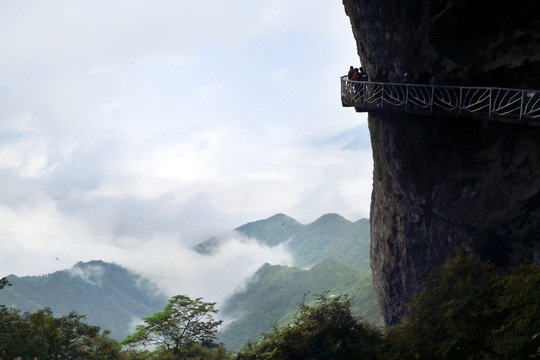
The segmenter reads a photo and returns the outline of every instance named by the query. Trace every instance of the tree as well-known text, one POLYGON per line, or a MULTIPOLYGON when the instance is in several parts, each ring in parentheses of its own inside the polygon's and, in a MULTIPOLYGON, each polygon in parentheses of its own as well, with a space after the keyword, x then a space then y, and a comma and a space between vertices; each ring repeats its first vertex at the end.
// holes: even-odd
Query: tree
POLYGON ((117 341, 110 338, 107 331, 102 332, 98 326, 89 325, 83 322, 85 316, 73 312, 65 316, 55 318, 50 308, 41 309, 34 313, 25 312, 21 317, 19 310, 0 306, 0 359, 19 359, 23 360, 40 359, 94 359, 105 360, 119 359, 121 348, 117 341))
POLYGON ((299 311, 290 325, 281 327, 274 326, 272 331, 266 334, 256 343, 248 343, 237 356, 237 360, 250 360, 313 359, 340 359, 344 360, 363 359, 382 359, 384 355, 386 346, 379 331, 366 324, 351 314, 351 299, 347 296, 328 297, 327 292, 316 296, 315 304, 311 306, 306 304, 305 297, 299 307, 299 311))
POLYGON ((120 343, 133 346, 155 347, 160 350, 165 350, 169 352, 176 358, 189 354, 190 349, 197 343, 205 347, 212 347, 217 345, 215 342, 216 338, 217 328, 223 321, 214 321, 212 315, 218 313, 214 307, 216 303, 203 302, 201 297, 194 300, 184 295, 178 295, 171 298, 162 312, 156 313, 149 317, 143 319, 144 324, 137 325, 135 333, 129 336, 120 343))
POLYGON ((0 305, 0 359, 14 359, 18 356, 26 355, 26 339, 29 338, 26 326, 22 318, 19 314, 20 310, 0 305))
POLYGON ((34 313, 25 313, 22 318, 29 326, 28 348, 34 349, 34 353, 32 358, 47 359, 81 359, 85 358, 102 359, 113 359, 117 358, 120 347, 114 340, 108 338, 108 332, 101 333, 100 327, 84 323, 86 317, 73 312, 61 317, 54 317, 51 308, 41 309, 34 313))
POLYGON ((12 284, 8 281, 6 277, 4 277, 0 279, 0 289, 2 289, 6 286, 12 286, 12 284))

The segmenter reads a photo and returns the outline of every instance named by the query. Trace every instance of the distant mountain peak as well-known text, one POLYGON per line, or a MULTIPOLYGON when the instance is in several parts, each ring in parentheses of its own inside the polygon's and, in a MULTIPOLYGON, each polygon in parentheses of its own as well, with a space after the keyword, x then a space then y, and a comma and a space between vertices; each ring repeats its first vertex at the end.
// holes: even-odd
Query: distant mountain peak
MULTIPOLYGON (((347 264, 369 268, 369 262, 365 258, 369 253, 369 222, 366 218, 353 223, 337 213, 324 214, 315 221, 305 226, 296 220, 282 213, 278 213, 266 219, 247 223, 234 230, 247 238, 256 240, 260 244, 272 247, 285 243, 297 266, 302 267, 311 267, 326 257, 334 257, 347 264), (367 253, 363 250, 367 247, 367 253)), ((194 250, 201 254, 212 256, 227 239, 223 238, 212 238, 195 246, 194 250)))
POLYGON ((298 231, 303 225, 296 220, 282 213, 279 213, 266 219, 252 222, 243 225, 235 229, 235 230, 240 232, 251 238, 257 239, 258 242, 270 246, 276 246, 286 241, 298 231))
POLYGON ((263 224, 267 225, 275 224, 279 224, 283 226, 295 225, 302 225, 298 221, 282 213, 278 213, 266 219, 256 221, 247 223, 235 229, 236 230, 244 232, 243 229, 263 224))
POLYGON ((350 222, 342 216, 336 213, 329 213, 323 215, 314 222, 325 221, 333 221, 340 220, 350 222))
POLYGON ((91 260, 89 261, 85 261, 87 262, 80 261, 75 264, 74 267, 78 267, 95 266, 97 265, 102 266, 106 266, 115 265, 112 263, 108 263, 101 260, 91 260))
POLYGON ((287 215, 282 213, 278 213, 266 219, 266 220, 277 219, 284 218, 293 219, 291 218, 287 215))
POLYGON ((108 273, 121 273, 127 276, 137 276, 129 270, 119 265, 112 263, 108 263, 101 260, 93 260, 85 262, 79 261, 71 268, 63 271, 68 273, 71 278, 78 278, 89 285, 96 286, 101 286, 101 279, 108 273))

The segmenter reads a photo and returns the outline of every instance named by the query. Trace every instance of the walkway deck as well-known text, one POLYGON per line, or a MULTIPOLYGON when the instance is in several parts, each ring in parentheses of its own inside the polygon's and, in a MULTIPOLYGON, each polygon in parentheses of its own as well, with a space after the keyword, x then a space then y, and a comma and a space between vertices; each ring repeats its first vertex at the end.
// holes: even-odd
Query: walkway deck
POLYGON ((502 88, 472 87, 462 87, 433 85, 350 81, 345 75, 341 79, 341 95, 343 107, 354 107, 357 112, 364 112, 388 110, 409 113, 430 113, 449 116, 466 116, 495 121, 500 121, 540 126, 540 91, 502 88))

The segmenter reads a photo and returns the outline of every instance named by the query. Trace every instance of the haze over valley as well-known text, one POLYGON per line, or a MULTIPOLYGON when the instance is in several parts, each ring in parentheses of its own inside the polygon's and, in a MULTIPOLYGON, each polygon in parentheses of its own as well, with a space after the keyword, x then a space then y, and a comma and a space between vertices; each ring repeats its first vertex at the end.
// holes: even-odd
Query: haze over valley
MULTIPOLYGON (((265 262, 252 273, 248 273, 256 260, 251 258, 248 268, 243 268, 245 261, 238 261, 242 255, 227 264, 230 269, 226 274, 215 273, 209 285, 222 292, 216 296, 220 299, 216 307, 220 312, 218 317, 226 321, 220 329, 219 337, 230 350, 238 351, 248 339, 255 340, 263 333, 269 331, 274 323, 288 324, 302 298, 310 300, 316 295, 328 292, 333 296, 350 295, 353 300, 355 314, 375 325, 379 325, 380 315, 373 288, 369 266, 369 223, 367 219, 351 222, 336 214, 326 214, 312 223, 304 225, 283 214, 277 214, 269 218, 248 223, 238 227, 225 236, 216 236, 195 246, 193 256, 206 263, 224 260, 220 252, 243 245, 252 247, 255 258, 265 262), (226 279, 233 271, 247 275, 238 286, 227 288, 232 279, 226 279), (276 258, 266 257, 269 252, 282 253, 289 264, 281 265, 274 263, 276 258)), ((134 272, 115 264, 95 260, 88 262, 79 262, 72 268, 37 277, 8 276, 8 280, 14 286, 5 288, 0 293, 0 304, 31 312, 50 306, 56 315, 66 315, 73 311, 85 315, 88 322, 109 330, 114 338, 121 340, 134 331, 134 327, 141 319, 161 310, 172 295, 166 294, 154 283, 134 272)), ((197 281, 197 274, 188 272, 177 274, 178 279, 191 276, 197 281)), ((183 290, 178 293, 193 297, 201 297, 183 290)))

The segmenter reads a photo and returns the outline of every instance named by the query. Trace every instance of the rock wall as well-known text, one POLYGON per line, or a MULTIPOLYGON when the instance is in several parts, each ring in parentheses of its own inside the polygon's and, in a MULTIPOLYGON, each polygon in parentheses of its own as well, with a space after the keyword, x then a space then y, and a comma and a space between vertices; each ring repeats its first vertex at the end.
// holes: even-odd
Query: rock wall
MULTIPOLYGON (((497 123, 452 117, 423 116, 394 113, 373 112, 369 116, 374 162, 373 187, 371 210, 371 264, 375 287, 386 326, 401 322, 405 311, 403 306, 420 287, 424 278, 433 267, 443 264, 458 251, 474 252, 500 266, 539 259, 540 253, 540 127, 497 123)), ((408 72, 415 82, 426 83, 433 74, 444 84, 540 89, 540 7, 540 3, 533 1, 493 1, 343 0, 346 12, 350 19, 360 60, 372 80, 399 81, 403 72, 408 72)))

